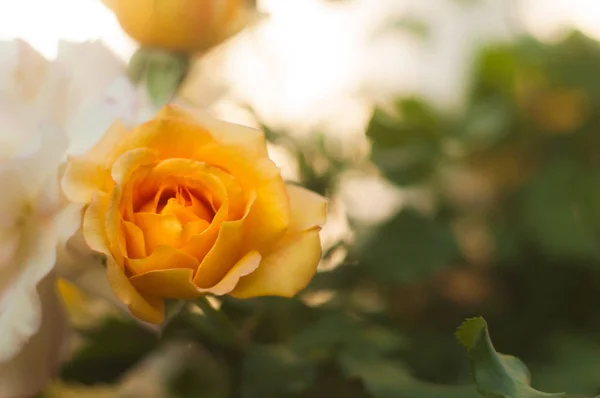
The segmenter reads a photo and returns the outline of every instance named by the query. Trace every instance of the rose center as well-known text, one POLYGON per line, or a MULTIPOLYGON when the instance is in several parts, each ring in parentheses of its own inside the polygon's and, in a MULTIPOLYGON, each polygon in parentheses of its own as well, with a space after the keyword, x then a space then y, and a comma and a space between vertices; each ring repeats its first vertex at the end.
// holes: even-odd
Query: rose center
POLYGON ((167 187, 162 187, 156 194, 153 200, 150 201, 139 210, 145 212, 152 212, 163 215, 173 215, 177 217, 182 224, 193 221, 204 220, 209 223, 213 220, 215 213, 214 209, 202 194, 194 191, 185 186, 169 186, 167 187))

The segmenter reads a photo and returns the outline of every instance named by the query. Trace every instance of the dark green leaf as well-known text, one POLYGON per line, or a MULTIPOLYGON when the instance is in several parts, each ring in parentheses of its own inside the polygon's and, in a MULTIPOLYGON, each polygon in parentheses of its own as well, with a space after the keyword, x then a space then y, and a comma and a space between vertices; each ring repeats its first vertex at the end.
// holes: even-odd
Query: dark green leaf
POLYGON ((149 351, 158 346, 158 336, 143 329, 134 321, 109 318, 99 328, 84 333, 85 343, 75 354, 74 358, 63 366, 61 370, 61 379, 85 384, 108 383, 113 382, 145 356, 149 351))
POLYGON ((414 379, 408 370, 399 362, 383 358, 371 357, 372 358, 356 357, 344 353, 340 358, 340 364, 345 374, 349 377, 359 377, 363 382, 368 392, 375 398, 474 398, 478 396, 474 388, 470 386, 463 387, 441 386, 420 382, 414 379))
POLYGON ((367 134, 372 142, 372 156, 374 161, 386 174, 392 181, 402 185, 415 183, 427 177, 433 172, 434 162, 439 154, 439 138, 441 134, 438 117, 434 110, 422 102, 413 99, 399 102, 397 115, 392 115, 381 110, 376 110, 367 129, 367 134))
POLYGON ((315 369, 314 365, 302 358, 288 347, 281 345, 252 345, 246 355, 243 364, 242 398, 257 398, 286 396, 286 394, 302 392, 312 385, 315 375, 315 369))
POLYGON ((600 234, 600 186, 597 182, 600 177, 600 173, 582 166, 573 158, 554 158, 536 175, 532 181, 524 190, 522 196, 521 220, 526 230, 531 236, 548 254, 556 256, 600 256, 599 247, 597 241, 600 234))
POLYGON ((423 216, 413 210, 408 209, 403 211, 381 228, 364 250, 364 264, 368 267, 365 271, 384 281, 395 282, 409 282, 428 276, 438 268, 451 264, 457 257, 459 253, 454 237, 449 228, 423 216))
POLYGON ((536 368, 536 380, 540 386, 548 390, 564 390, 584 396, 600 391, 600 348, 600 344, 592 339, 584 336, 558 334, 551 339, 552 353, 552 360, 547 360, 536 368))
POLYGON ((186 363, 182 365, 182 369, 170 382, 170 390, 175 397, 180 398, 195 398, 199 397, 208 398, 230 398, 232 382, 229 378, 228 371, 226 364, 218 360, 209 352, 197 346, 190 345, 190 356, 186 358, 186 363))

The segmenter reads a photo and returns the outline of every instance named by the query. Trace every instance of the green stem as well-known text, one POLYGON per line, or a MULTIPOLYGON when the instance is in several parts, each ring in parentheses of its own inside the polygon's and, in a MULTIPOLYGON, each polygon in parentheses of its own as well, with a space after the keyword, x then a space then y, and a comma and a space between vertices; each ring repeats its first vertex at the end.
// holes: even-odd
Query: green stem
POLYGON ((243 341, 239 332, 236 326, 224 312, 213 307, 205 295, 191 302, 202 310, 203 314, 202 318, 203 322, 202 328, 206 331, 210 330, 211 337, 225 346, 241 351, 243 348, 243 341))

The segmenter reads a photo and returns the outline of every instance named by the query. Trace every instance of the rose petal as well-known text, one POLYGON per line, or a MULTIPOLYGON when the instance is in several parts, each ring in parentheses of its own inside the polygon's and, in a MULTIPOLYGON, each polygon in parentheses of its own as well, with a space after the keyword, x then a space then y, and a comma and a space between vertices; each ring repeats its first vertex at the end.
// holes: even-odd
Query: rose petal
POLYGON ((171 211, 179 217, 182 222, 203 221, 211 222, 214 217, 215 209, 207 209, 207 206, 194 195, 190 193, 191 200, 192 204, 187 208, 181 207, 177 208, 169 209, 169 202, 165 207, 162 212, 167 212, 171 211))
POLYGON ((146 246, 147 244, 142 231, 137 225, 133 223, 128 221, 124 221, 123 224, 126 241, 127 257, 131 259, 139 258, 143 258, 147 256, 146 246))
POLYGON ((197 157, 209 164, 225 170, 236 178, 242 187, 243 191, 248 192, 254 191, 257 196, 246 222, 246 236, 244 240, 244 247, 248 250, 257 249, 261 252, 269 248, 282 237, 289 225, 290 215, 289 199, 286 187, 281 177, 279 170, 269 158, 253 158, 243 151, 236 147, 210 144, 198 150, 197 157))
POLYGON ((123 136, 127 134, 127 131, 121 123, 114 123, 95 146, 83 157, 70 157, 66 170, 61 182, 62 188, 65 194, 69 200, 79 203, 89 203, 94 192, 99 190, 110 194, 114 183, 111 178, 110 171, 112 164, 107 165, 106 158, 123 136))
MULTIPOLYGON (((206 289, 214 286, 224 278, 224 277, 240 259, 242 254, 242 242, 244 235, 244 224, 249 213, 247 212, 240 220, 223 222, 218 230, 218 236, 202 261, 194 279, 195 286, 206 289)), ((247 207, 248 211, 252 207, 255 197, 252 197, 250 202, 247 207)))
POLYGON ((152 164, 158 162, 158 156, 157 152, 146 148, 136 148, 124 153, 116 160, 111 169, 111 178, 118 184, 125 184, 131 177, 131 176, 139 167, 152 164))
POLYGON ((275 243, 281 239, 289 226, 290 218, 290 204, 285 185, 280 177, 272 180, 266 184, 256 188, 257 197, 248 215, 244 227, 245 231, 244 246, 245 250, 257 249, 262 252, 269 250, 275 243))
POLYGON ((155 324, 163 323, 164 318, 164 304, 163 300, 152 297, 146 297, 140 294, 131 283, 124 273, 120 266, 115 262, 113 258, 107 257, 107 276, 112 289, 120 300, 127 305, 132 314, 144 321, 155 324))
POLYGON ((193 236, 201 235, 212 224, 204 220, 198 220, 196 221, 192 221, 184 224, 182 233, 181 238, 182 245, 187 244, 193 236))
POLYGON ((183 228, 181 223, 177 217, 173 215, 167 215, 147 213, 136 213, 134 216, 135 224, 142 230, 145 240, 146 252, 151 255, 157 247, 162 245, 177 246, 181 236, 183 228))
POLYGON ((251 251, 245 255, 242 259, 238 261, 216 285, 205 290, 208 292, 217 295, 224 295, 230 293, 238 283, 241 278, 254 272, 259 266, 261 259, 261 255, 256 251, 251 251))
POLYGON ((136 196, 137 186, 140 180, 143 180, 148 173, 150 165, 158 161, 158 157, 156 152, 143 148, 137 148, 122 154, 114 163, 111 170, 111 176, 120 188, 120 192, 122 192, 122 196, 118 203, 123 203, 117 207, 123 210, 127 219, 131 220, 134 209, 134 197, 136 196))
POLYGON ((194 257, 182 251, 171 246, 164 246, 158 246, 154 252, 147 257, 136 259, 130 259, 127 261, 129 269, 136 275, 156 270, 173 269, 186 268, 194 270, 198 269, 198 260, 194 257))
POLYGON ((241 279, 234 290, 229 294, 238 298, 246 298, 258 296, 276 296, 291 297, 307 286, 316 271, 321 255, 321 247, 319 235, 319 228, 314 228, 306 231, 286 236, 273 252, 264 257, 257 270, 241 279))
POLYGON ((140 292, 150 292, 153 296, 172 299, 192 299, 200 296, 203 293, 194 285, 192 280, 194 271, 191 269, 163 269, 151 271, 132 277, 131 280, 132 285, 140 292))
POLYGON ((204 146, 212 141, 212 137, 209 132, 205 130, 196 124, 180 120, 158 118, 145 123, 139 126, 121 140, 111 155, 108 159, 110 165, 120 156, 124 153, 133 149, 140 148, 146 148, 152 150, 156 150, 162 159, 179 158, 195 159, 194 154, 198 148, 204 146))
POLYGON ((174 184, 178 184, 187 188, 193 193, 198 194, 206 194, 206 199, 212 202, 218 209, 228 195, 227 191, 223 183, 215 174, 210 166, 196 160, 188 159, 173 158, 162 161, 153 167, 143 184, 141 185, 139 195, 145 197, 150 195, 160 190, 161 186, 167 183, 174 184))
POLYGON ((167 203, 160 212, 163 215, 173 215, 183 224, 201 220, 207 222, 206 220, 212 220, 213 216, 212 210, 207 209, 207 206, 193 195, 189 193, 186 194, 190 196, 191 205, 187 206, 179 202, 177 198, 170 198, 167 203))
POLYGON ((199 124, 211 134, 216 141, 226 145, 233 145, 242 147, 255 156, 267 156, 267 149, 265 137, 262 131, 249 127, 223 121, 214 117, 202 109, 196 108, 188 108, 180 106, 168 105, 159 112, 158 117, 173 118, 199 124))
POLYGON ((105 229, 110 252, 121 267, 124 267, 124 259, 126 255, 126 243, 123 228, 123 221, 121 213, 122 187, 118 185, 116 185, 109 200, 108 208, 105 215, 105 229))
MULTIPOLYGON (((130 221, 133 221, 135 211, 144 211, 140 209, 151 200, 148 198, 141 197, 139 193, 141 184, 144 182, 151 170, 151 166, 147 166, 141 166, 134 171, 130 176, 128 180, 123 187, 122 202, 121 207, 123 219, 130 221)), ((157 193, 158 196, 161 193, 157 193)))
MULTIPOLYGON (((207 171, 209 172, 220 180, 225 188, 227 195, 229 206, 229 215, 228 219, 233 220, 241 218, 245 211, 247 199, 254 194, 251 192, 245 194, 236 178, 228 173, 216 167, 207 166, 207 171)), ((218 210, 218 206, 214 211, 218 210)))
POLYGON ((290 231, 303 231, 317 226, 321 227, 326 223, 327 213, 327 202, 325 198, 318 194, 299 186, 288 184, 287 188, 290 199, 290 208, 291 212, 290 231))
POLYGON ((86 242, 91 249, 106 254, 110 253, 105 221, 106 221, 106 216, 109 206, 109 196, 103 192, 99 191, 94 193, 88 206, 84 214, 83 223, 83 234, 86 242))
POLYGON ((210 225, 203 232, 198 235, 191 235, 190 237, 191 230, 185 230, 183 239, 187 240, 180 249, 195 257, 200 261, 202 261, 213 246, 217 238, 221 226, 228 216, 228 201, 225 201, 221 207, 217 212, 210 225))
POLYGON ((114 160, 109 162, 110 156, 121 141, 134 132, 128 129, 121 121, 115 121, 108 130, 92 148, 86 153, 85 158, 95 163, 102 164, 105 168, 110 169, 114 160))
POLYGON ((131 278, 132 285, 140 291, 152 292, 154 296, 175 299, 192 299, 206 293, 211 293, 217 295, 221 295, 229 293, 235 286, 238 282, 240 278, 254 271, 259 265, 261 257, 259 253, 254 251, 249 253, 236 263, 220 282, 207 289, 201 289, 194 285, 192 279, 193 275, 193 271, 189 269, 172 269, 151 271, 131 278))
POLYGON ((241 246, 243 235, 243 219, 236 221, 231 221, 222 223, 219 233, 214 245, 201 263, 199 268, 194 278, 194 283, 201 288, 208 288, 214 286, 219 282, 241 257, 241 246))
POLYGON ((62 189, 68 199, 77 203, 86 203, 90 201, 93 194, 98 191, 106 192, 110 192, 114 184, 110 176, 110 171, 97 164, 88 162, 84 160, 70 159, 61 182, 62 189))

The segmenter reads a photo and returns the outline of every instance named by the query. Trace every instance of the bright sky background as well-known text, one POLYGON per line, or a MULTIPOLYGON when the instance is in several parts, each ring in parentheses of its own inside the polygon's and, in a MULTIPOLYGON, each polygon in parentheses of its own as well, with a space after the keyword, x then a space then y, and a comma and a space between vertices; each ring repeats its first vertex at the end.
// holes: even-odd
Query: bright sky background
MULTIPOLYGON (((461 6, 454 0, 353 0, 326 4, 318 0, 261 0, 259 6, 272 15, 270 21, 240 41, 228 54, 223 78, 233 85, 237 96, 247 101, 274 123, 286 121, 297 123, 311 115, 315 122, 327 123, 328 119, 351 125, 358 124, 368 113, 360 99, 366 95, 375 99, 408 92, 418 92, 445 107, 460 103, 464 82, 473 48, 483 40, 507 37, 515 22, 522 23, 539 36, 546 38, 556 37, 565 26, 576 25, 586 32, 600 38, 600 0, 521 0, 517 9, 513 0, 485 0, 471 1, 472 5, 461 6), (429 42, 423 44, 407 33, 398 31, 380 32, 381 25, 407 15, 426 18, 432 26, 429 42)), ((113 15, 97 0, 0 0, 0 39, 22 37, 47 57, 54 57, 59 39, 78 41, 101 39, 126 60, 135 48, 135 44, 123 34, 113 15)))

